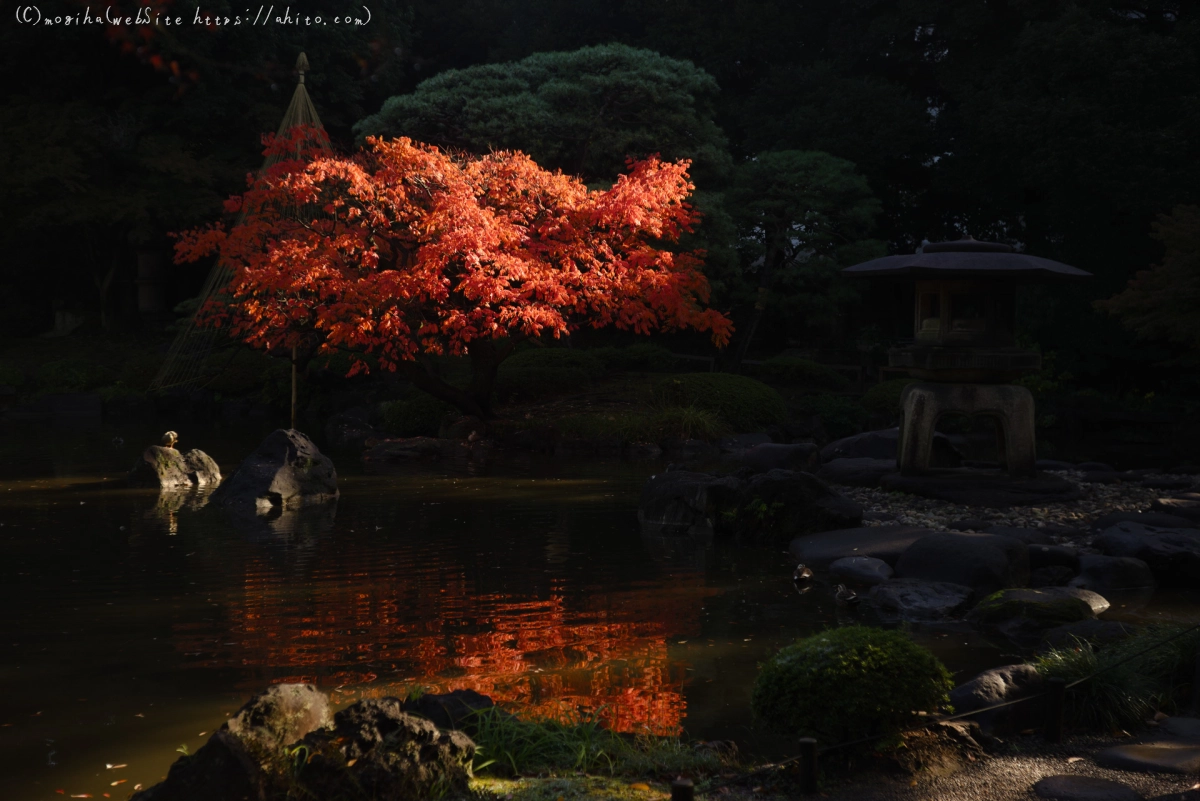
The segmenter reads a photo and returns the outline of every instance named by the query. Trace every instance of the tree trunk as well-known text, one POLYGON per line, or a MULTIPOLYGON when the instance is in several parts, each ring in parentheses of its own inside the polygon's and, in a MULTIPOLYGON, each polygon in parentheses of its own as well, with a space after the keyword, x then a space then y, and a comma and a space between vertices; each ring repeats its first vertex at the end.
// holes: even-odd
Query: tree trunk
POLYGON ((752 318, 746 327, 737 345, 732 362, 729 366, 730 372, 738 372, 742 362, 746 355, 758 325, 764 313, 767 295, 776 270, 782 262, 785 254, 782 246, 776 244, 767 252, 759 278, 757 297, 752 318))

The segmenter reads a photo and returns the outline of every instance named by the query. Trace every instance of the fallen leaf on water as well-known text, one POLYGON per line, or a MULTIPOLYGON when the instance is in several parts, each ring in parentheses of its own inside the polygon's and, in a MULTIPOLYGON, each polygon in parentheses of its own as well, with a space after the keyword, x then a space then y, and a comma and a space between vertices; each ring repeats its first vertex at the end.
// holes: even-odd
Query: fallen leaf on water
POLYGON ((357 762, 357 758, 354 758, 347 761, 347 767, 352 767, 357 762))
POLYGON ((117 769, 122 769, 127 767, 127 764, 121 763, 123 764, 114 764, 106 763, 106 769, 114 770, 117 769))
POLYGON ((641 782, 637 783, 630 784, 630 789, 634 790, 643 791, 650 791, 650 788, 648 784, 641 782))
POLYGON ((916 780, 912 780, 909 785, 910 787, 914 787, 918 784, 916 780))
POLYGON ((111 782, 110 786, 117 786, 126 782, 127 782, 127 779, 119 779, 112 782, 111 782))
POLYGON ((142 788, 142 784, 138 783, 137 785, 136 783, 133 789, 136 791, 137 790, 141 790, 142 788))
POLYGON ((1027 729, 1020 731, 1021 736, 1022 735, 1031 735, 1035 733, 1035 729, 1027 729))
POLYGON ((202 731, 196 736, 202 737, 206 735, 207 733, 206 731, 202 731))
POLYGON ((137 713, 134 715, 135 717, 144 718, 144 714, 142 713, 137 713))
POLYGON ((1082 761, 1083 758, 1078 756, 1068 757, 1066 761, 1069 764, 1077 762, 1082 761))
POLYGON ((93 796, 87 793, 82 794, 73 794, 69 797, 74 798, 92 798, 93 796))

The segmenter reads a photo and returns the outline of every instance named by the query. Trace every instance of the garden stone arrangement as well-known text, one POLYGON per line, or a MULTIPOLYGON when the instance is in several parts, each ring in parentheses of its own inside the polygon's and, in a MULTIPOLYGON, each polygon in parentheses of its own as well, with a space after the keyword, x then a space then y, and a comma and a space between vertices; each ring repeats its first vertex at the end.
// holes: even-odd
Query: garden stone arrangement
POLYGON ((466 791, 476 744, 460 730, 443 730, 427 719, 410 713, 408 702, 393 698, 363 700, 333 714, 327 697, 310 684, 280 684, 252 698, 193 755, 184 755, 174 763, 164 781, 132 796, 137 801, 199 801, 257 799, 281 796, 341 799, 412 798, 438 797, 466 791))

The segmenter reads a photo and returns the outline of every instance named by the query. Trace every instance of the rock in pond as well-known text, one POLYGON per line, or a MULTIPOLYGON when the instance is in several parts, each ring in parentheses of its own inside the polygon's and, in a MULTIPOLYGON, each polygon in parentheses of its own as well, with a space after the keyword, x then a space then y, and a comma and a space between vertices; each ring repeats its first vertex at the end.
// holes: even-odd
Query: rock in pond
POLYGON ((266 513, 273 509, 291 509, 314 503, 328 503, 338 498, 336 470, 331 462, 306 435, 294 429, 278 429, 267 436, 254 452, 245 459, 234 474, 212 495, 212 503, 237 511, 266 513))
POLYGON ((221 481, 221 474, 214 460, 201 450, 193 449, 183 454, 173 447, 149 446, 129 473, 127 480, 130 485, 152 487, 163 489, 175 489, 218 485, 221 481))
POLYGON ((1111 598, 1116 593, 1127 593, 1142 590, 1152 590, 1155 586, 1155 580, 1152 572, 1145 562, 1137 558, 1106 556, 1089 554, 1080 557, 1080 571, 1078 576, 1070 582, 1069 586, 1091 590, 1111 598))
POLYGON ((836 530, 797 537, 790 543, 790 551, 800 562, 813 566, 826 566, 841 558, 858 556, 873 557, 894 565, 904 551, 916 541, 935 532, 928 528, 900 525, 884 525, 836 530))
POLYGON ((872 587, 867 597, 869 602, 883 618, 895 617, 903 620, 924 621, 941 620, 959 615, 966 609, 972 596, 972 588, 946 582, 935 582, 912 579, 892 579, 872 587))
POLYGON ((725 512, 733 513, 737 509, 740 486, 738 479, 729 476, 719 478, 710 474, 680 470, 674 470, 652 476, 644 485, 638 507, 638 518, 644 529, 648 528, 666 534, 700 536, 711 538, 715 520, 725 512))
POLYGON ((443 451, 443 440, 425 436, 385 439, 375 443, 370 449, 363 454, 363 461, 377 464, 410 461, 415 459, 439 457, 443 451))
MULTIPOLYGON (((949 697, 956 713, 967 713, 1035 695, 1041 692, 1044 682, 1043 677, 1032 665, 1018 664, 994 668, 984 671, 969 681, 951 690, 949 697)), ((1040 724, 1043 710, 1039 704, 1030 702, 982 712, 972 718, 977 721, 985 732, 996 734, 1022 730, 1028 726, 1040 724)))
POLYGON ((777 469, 812 471, 820 466, 820 452, 815 444, 807 443, 787 444, 763 443, 751 447, 742 454, 742 462, 757 473, 777 469))
POLYGON ((987 534, 964 533, 935 533, 915 541, 900 557, 896 564, 896 577, 955 583, 973 588, 979 597, 1003 588, 1019 586, 1027 582, 1029 575, 1029 561, 1027 545, 1015 539, 987 534))
POLYGON ((1192 588, 1200 585, 1200 528, 1159 528, 1136 522, 1120 522, 1102 532, 1095 544, 1105 555, 1119 557, 1133 557, 1147 563, 1159 585, 1167 587, 1192 588))
POLYGON ((1070 623, 1092 619, 1094 615, 1092 603, 1082 598, 1071 595, 1067 588, 1049 588, 1035 589, 1020 588, 1003 590, 984 599, 966 616, 969 622, 984 631, 999 634, 1017 643, 1036 643, 1046 630, 1070 623))
POLYGON ((1106 779, 1067 774, 1047 777, 1037 782, 1033 787, 1034 792, 1038 797, 1055 801, 1142 801, 1143 796, 1132 788, 1124 784, 1106 779))
POLYGON ((738 533, 773 540, 788 540, 798 535, 853 527, 861 523, 863 510, 857 503, 838 493, 812 474, 798 471, 775 469, 750 477, 739 489, 736 523, 738 533))
POLYGON ((461 731, 440 731, 432 722, 404 712, 399 698, 384 698, 360 701, 338 712, 332 729, 313 731, 301 741, 311 754, 297 781, 310 798, 348 800, 429 798, 466 791, 475 750, 475 743, 461 731))
POLYGON ((833 562, 828 569, 832 575, 848 584, 864 586, 874 586, 892 578, 893 570, 885 561, 877 558, 861 556, 844 557, 833 562))
POLYGON ((895 472, 896 464, 894 459, 877 459, 866 457, 857 458, 837 458, 825 463, 816 473, 819 478, 834 484, 849 486, 872 488, 879 487, 883 476, 895 472))
POLYGON ((165 780, 133 796, 136 801, 211 801, 216 798, 231 801, 261 801, 272 796, 276 779, 265 769, 283 760, 283 748, 316 729, 330 725, 332 721, 327 698, 311 685, 282 684, 274 686, 251 699, 194 754, 180 758, 171 767, 165 780))

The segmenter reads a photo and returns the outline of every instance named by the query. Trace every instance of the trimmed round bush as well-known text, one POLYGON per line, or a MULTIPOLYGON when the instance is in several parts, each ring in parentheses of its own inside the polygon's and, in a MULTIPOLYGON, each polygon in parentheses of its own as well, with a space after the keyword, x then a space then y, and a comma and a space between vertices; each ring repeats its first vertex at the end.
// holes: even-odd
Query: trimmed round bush
POLYGON ((498 397, 505 400, 529 400, 579 390, 605 374, 604 362, 588 351, 562 348, 534 348, 515 353, 501 363, 497 373, 495 390, 498 397))
POLYGON ((661 346, 648 343, 640 343, 623 348, 609 347, 593 349, 588 352, 601 360, 608 369, 631 371, 653 372, 668 371, 675 367, 677 359, 669 350, 661 346))
POLYGON ((655 401, 662 406, 687 407, 714 412, 736 432, 755 431, 783 421, 787 416, 786 404, 777 391, 761 382, 744 376, 726 373, 687 373, 663 379, 654 388, 655 401))
POLYGON ((753 372, 766 380, 789 386, 796 386, 812 391, 833 392, 845 390, 851 383, 846 376, 832 368, 814 361, 791 356, 779 355, 769 359, 756 366, 753 372))
POLYGON ((826 433, 833 439, 838 439, 858 433, 862 430, 868 418, 866 410, 855 400, 845 396, 823 393, 803 396, 795 400, 794 407, 797 414, 812 416, 819 416, 826 433))
POLYGON ((890 415, 897 415, 900 411, 901 396, 905 387, 914 381, 909 378, 901 378, 881 382, 870 389, 863 395, 860 401, 861 406, 871 414, 890 415))
POLYGON ((900 631, 857 626, 834 629, 795 642, 762 665, 752 695, 752 708, 756 717, 778 732, 791 736, 813 736, 826 746, 867 737, 896 735, 913 722, 918 711, 932 712, 948 703, 948 693, 953 685, 948 671, 930 651, 916 644, 900 631))

